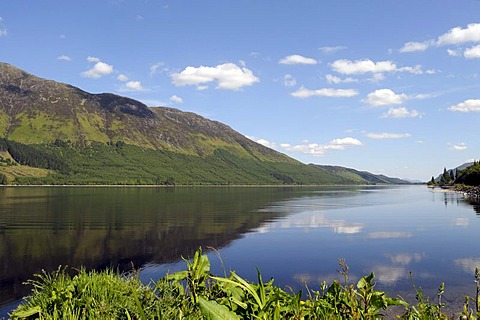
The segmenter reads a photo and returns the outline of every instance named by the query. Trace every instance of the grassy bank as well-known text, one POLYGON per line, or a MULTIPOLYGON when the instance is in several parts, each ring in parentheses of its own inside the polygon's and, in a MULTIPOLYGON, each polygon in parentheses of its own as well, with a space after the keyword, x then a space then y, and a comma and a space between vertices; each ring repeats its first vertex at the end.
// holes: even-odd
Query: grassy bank
MULTIPOLYGON (((343 282, 335 281, 329 285, 324 282, 316 289, 306 287, 304 292, 294 292, 282 289, 273 284, 273 278, 265 283, 259 271, 257 282, 248 282, 233 272, 227 277, 220 277, 210 274, 210 262, 207 256, 199 249, 192 260, 186 262, 187 266, 186 270, 165 276, 157 282, 147 285, 141 283, 136 273, 119 274, 110 270, 101 272, 81 270, 77 270, 76 275, 70 276, 65 269, 59 269, 55 272, 38 274, 30 283, 33 287, 32 293, 11 315, 11 319, 267 319, 383 319, 387 315, 402 319, 453 319, 443 311, 446 307, 442 300, 444 288, 441 284, 434 302, 423 296, 421 289, 413 288, 416 292, 416 304, 410 304, 400 298, 388 297, 384 292, 375 290, 374 273, 363 277, 355 284, 349 282, 347 265, 341 259, 339 272, 343 277, 343 282)), ((478 289, 476 298, 466 297, 464 307, 455 314, 455 318, 468 319, 476 319, 478 314, 478 289)), ((480 275, 477 267, 475 278, 475 283, 478 288, 480 275)))

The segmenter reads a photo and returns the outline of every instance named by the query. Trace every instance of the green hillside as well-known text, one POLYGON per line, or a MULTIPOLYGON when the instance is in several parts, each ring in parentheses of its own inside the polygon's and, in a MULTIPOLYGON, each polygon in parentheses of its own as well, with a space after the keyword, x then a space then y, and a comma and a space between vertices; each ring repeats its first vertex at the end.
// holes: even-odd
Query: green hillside
POLYGON ((91 94, 73 86, 39 78, 8 64, 0 63, 0 184, 149 184, 160 185, 184 184, 188 185, 213 184, 354 184, 393 183, 397 182, 364 173, 338 172, 318 166, 308 166, 285 155, 252 141, 224 124, 209 120, 193 113, 162 107, 150 108, 138 101, 109 93, 91 94))

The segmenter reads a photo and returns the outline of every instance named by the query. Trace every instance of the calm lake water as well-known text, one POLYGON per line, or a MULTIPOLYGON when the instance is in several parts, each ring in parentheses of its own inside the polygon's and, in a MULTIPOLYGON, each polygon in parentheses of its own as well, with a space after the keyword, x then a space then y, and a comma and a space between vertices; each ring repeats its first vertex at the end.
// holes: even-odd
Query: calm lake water
MULTIPOLYGON (((215 248, 220 254, 227 271, 235 269, 240 276, 256 280, 256 267, 260 268, 265 280, 273 276, 277 285, 303 289, 305 281, 312 289, 318 289, 319 282, 341 279, 337 271, 339 258, 344 258, 350 267, 350 277, 353 281, 374 271, 379 288, 413 300, 414 294, 408 272, 413 271, 416 284, 434 296, 440 283, 445 282, 447 302, 463 301, 461 294, 474 295, 473 279, 475 266, 480 264, 480 207, 470 203, 460 194, 429 189, 424 186, 360 186, 356 187, 232 187, 160 188, 136 187, 0 187, 0 319, 31 289, 21 284, 43 269, 54 270, 60 265, 101 269, 112 265, 126 271, 133 265, 141 270, 141 278, 146 282, 185 267, 180 257, 191 257, 198 246, 215 248)), ((214 273, 223 274, 220 261, 214 252, 208 251, 214 273)))

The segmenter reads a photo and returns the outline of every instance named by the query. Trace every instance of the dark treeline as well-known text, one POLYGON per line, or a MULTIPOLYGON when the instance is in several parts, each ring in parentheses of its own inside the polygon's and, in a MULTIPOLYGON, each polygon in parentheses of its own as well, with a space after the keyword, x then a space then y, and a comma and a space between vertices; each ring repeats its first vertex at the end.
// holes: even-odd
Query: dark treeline
POLYGON ((472 165, 462 170, 453 169, 451 170, 444 169, 443 173, 440 177, 436 179, 432 177, 429 183, 429 185, 451 186, 455 184, 462 184, 470 186, 480 186, 480 161, 474 161, 472 165))
POLYGON ((53 154, 44 151, 33 146, 27 145, 20 143, 0 138, 0 151, 8 151, 13 159, 18 163, 24 165, 41 168, 56 170, 62 173, 69 173, 69 168, 65 161, 59 157, 53 154))

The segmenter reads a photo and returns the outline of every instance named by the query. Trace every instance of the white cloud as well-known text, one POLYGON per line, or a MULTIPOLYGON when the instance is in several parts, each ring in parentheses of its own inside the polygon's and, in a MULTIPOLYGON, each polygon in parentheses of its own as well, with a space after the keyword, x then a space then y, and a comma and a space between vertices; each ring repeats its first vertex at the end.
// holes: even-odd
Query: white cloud
POLYGON ((284 77, 284 85, 287 87, 291 87, 296 85, 296 80, 292 75, 288 74, 287 73, 284 77))
POLYGON ((343 79, 340 78, 330 74, 326 74, 325 78, 328 83, 338 84, 341 83, 347 83, 358 82, 358 80, 350 77, 343 79))
POLYGON ((327 150, 328 149, 331 149, 342 150, 347 146, 361 146, 363 145, 361 141, 355 138, 350 137, 346 137, 344 138, 340 138, 332 140, 329 144, 325 146, 327 150))
POLYGON ((466 112, 480 112, 480 99, 469 99, 456 105, 451 106, 447 109, 451 111, 466 112))
POLYGON ((101 60, 99 58, 91 56, 89 56, 88 58, 87 56, 87 61, 90 62, 100 62, 101 60))
POLYGON ((172 101, 174 103, 179 104, 183 103, 183 99, 182 98, 175 95, 174 95, 170 97, 170 101, 172 101))
POLYGON ((433 44, 433 41, 429 40, 430 41, 418 42, 408 42, 404 44, 404 45, 399 51, 403 53, 412 52, 425 51, 430 46, 433 44))
POLYGON ((423 72, 421 68, 421 65, 417 65, 413 67, 410 66, 404 67, 399 68, 398 71, 402 72, 406 72, 414 74, 423 74, 423 72))
POLYGON ((365 136, 372 139, 396 139, 407 138, 411 136, 411 134, 407 133, 365 133, 365 136))
POLYGON ((153 64, 150 68, 150 75, 153 75, 157 73, 159 68, 164 66, 164 63, 162 62, 157 63, 153 64))
POLYGON ((285 57, 278 62, 281 64, 293 65, 296 64, 302 64, 313 65, 318 63, 317 60, 313 59, 314 58, 309 58, 299 55, 291 55, 285 57))
POLYGON ((366 99, 362 100, 363 102, 376 107, 381 106, 402 104, 406 100, 408 99, 408 96, 404 94, 397 94, 393 91, 389 89, 380 89, 368 94, 366 99))
POLYGON ((316 143, 311 143, 306 141, 302 144, 297 145, 283 144, 280 145, 283 149, 290 152, 299 153, 303 153, 311 155, 315 157, 319 157, 324 155, 327 150, 343 150, 347 147, 354 146, 363 146, 363 143, 359 140, 355 138, 349 137, 331 140, 328 144, 324 145, 316 143))
POLYGON ((57 60, 66 61, 71 61, 71 58, 69 56, 65 55, 60 55, 62 56, 58 56, 57 59, 57 60))
POLYGON ((342 60, 337 60, 332 63, 331 66, 333 70, 339 73, 348 75, 355 74, 374 73, 393 72, 397 71, 397 66, 391 61, 384 61, 374 62, 369 59, 352 61, 344 59, 340 59, 342 60))
POLYGON ((472 47, 465 50, 463 54, 465 58, 470 59, 476 58, 480 58, 480 45, 478 45, 473 47, 472 47))
POLYGON ((262 145, 272 149, 276 148, 276 144, 267 140, 262 138, 257 138, 252 136, 248 136, 248 134, 246 137, 251 140, 262 145))
POLYGON ((198 85, 196 89, 199 91, 207 90, 209 87, 205 85, 198 85))
POLYGON ((319 50, 324 53, 327 54, 331 54, 336 52, 342 50, 346 49, 348 47, 342 46, 327 46, 325 47, 320 47, 319 50))
POLYGON ((89 57, 88 56, 87 61, 96 63, 93 67, 88 70, 81 73, 82 76, 85 77, 90 78, 97 79, 101 77, 112 73, 114 70, 113 66, 103 62, 98 58, 94 57, 89 57))
POLYGON ((121 74, 117 76, 117 80, 124 82, 128 81, 129 79, 126 75, 122 74, 121 74))
POLYGON ((459 151, 463 151, 467 149, 467 147, 465 143, 461 143, 453 145, 451 149, 454 150, 459 151))
POLYGON ((240 67, 233 63, 225 63, 227 64, 218 65, 214 67, 209 67, 205 66, 195 67, 189 66, 179 73, 174 73, 171 75, 173 84, 177 86, 193 85, 198 86, 213 81, 217 81, 217 89, 232 90, 238 90, 245 86, 249 86, 260 81, 253 73, 253 72, 245 67, 240 67))
POLYGON ((448 55, 453 56, 460 56, 462 55, 461 50, 457 49, 453 50, 455 49, 447 49, 447 51, 448 55))
POLYGON ((385 118, 421 118, 422 114, 415 110, 408 110, 408 109, 404 107, 400 107, 398 108, 391 108, 385 113, 380 117, 385 118))
POLYGON ((127 90, 139 91, 143 91, 145 90, 142 86, 140 81, 128 81, 125 86, 127 90))
POLYGON ((297 98, 306 98, 314 96, 338 97, 350 97, 358 95, 358 90, 354 89, 341 89, 325 88, 313 90, 306 89, 303 86, 291 94, 293 96, 297 98))
POLYGON ((450 30, 446 33, 439 36, 437 41, 437 45, 454 45, 461 44, 469 42, 480 42, 480 23, 471 23, 473 24, 468 24, 466 28, 456 27, 450 30))

